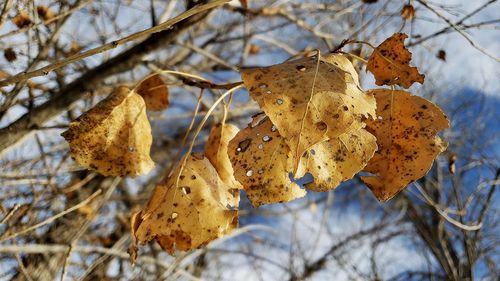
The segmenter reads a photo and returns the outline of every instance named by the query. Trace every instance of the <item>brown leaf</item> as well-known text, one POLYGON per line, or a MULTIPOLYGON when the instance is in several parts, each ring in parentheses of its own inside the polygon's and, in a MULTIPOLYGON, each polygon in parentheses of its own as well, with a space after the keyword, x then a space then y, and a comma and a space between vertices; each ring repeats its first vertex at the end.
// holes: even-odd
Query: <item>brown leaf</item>
POLYGON ((436 156, 447 148, 447 143, 442 141, 436 134, 440 131, 449 127, 449 122, 446 116, 437 106, 423 98, 412 95, 404 91, 394 91, 385 89, 371 90, 377 101, 377 120, 367 120, 367 129, 375 135, 377 139, 378 150, 364 170, 375 175, 360 177, 379 200, 384 201, 390 199, 412 182, 424 176, 431 167, 436 156))
POLYGON ((403 7, 401 11, 401 17, 406 20, 409 21, 410 21, 413 19, 415 14, 415 10, 413 6, 408 4, 403 7))
POLYGON ((441 60, 446 62, 446 52, 444 50, 440 49, 436 55, 437 58, 441 60))
POLYGON ((15 16, 12 20, 12 21, 18 28, 22 28, 31 24, 32 22, 29 15, 26 11, 20 11, 18 15, 15 16))
POLYGON ((45 21, 49 20, 55 17, 55 12, 48 7, 43 5, 40 5, 36 7, 38 16, 45 21))
POLYGON ((246 192, 248 198, 254 207, 266 204, 287 202, 304 196, 306 192, 290 180, 289 175, 291 164, 288 158, 290 151, 288 146, 268 117, 263 114, 255 115, 252 123, 246 128, 238 132, 236 136, 229 142, 228 152, 234 171, 234 176, 243 186, 246 192))
POLYGON ((423 84, 425 76, 419 73, 416 67, 413 67, 409 65, 412 55, 404 46, 404 40, 409 36, 403 33, 395 33, 376 48, 372 54, 368 61, 367 70, 373 73, 375 77, 377 85, 399 85, 408 89, 415 81, 423 84))
POLYGON ((224 183, 236 189, 241 189, 242 187, 240 183, 235 179, 232 165, 228 155, 228 147, 229 141, 235 137, 239 130, 237 127, 231 124, 225 124, 219 123, 212 128, 212 129, 205 145, 205 155, 214 167, 224 183))
POLYGON ((167 85, 164 82, 159 74, 157 74, 148 78, 140 83, 136 90, 137 93, 145 99, 146 105, 147 110, 154 111, 161 111, 167 108, 169 104, 169 94, 167 85))
POLYGON ((241 76, 252 98, 257 101, 271 121, 277 128, 292 152, 292 158, 296 167, 303 153, 314 145, 331 137, 336 137, 342 134, 354 125, 359 127, 361 118, 375 115, 375 100, 370 96, 364 94, 360 89, 357 74, 349 60, 341 55, 336 54, 322 58, 318 65, 317 57, 305 58, 267 67, 242 70, 241 76), (314 79, 314 93, 312 91, 314 79), (317 71, 316 79, 314 78, 317 71))
MULTIPOLYGON (((209 160, 202 155, 192 154, 187 156, 186 164, 182 170, 179 166, 168 179, 162 184, 157 185, 146 208, 132 220, 133 234, 137 242, 142 243, 155 239, 165 250, 172 254, 176 250, 184 251, 202 247, 211 241, 231 232, 238 225, 238 215, 239 193, 230 186, 226 185, 219 176, 209 160)), ((137 250, 132 248, 131 254, 137 250)))
POLYGON ((12 48, 8 48, 4 50, 4 55, 5 59, 9 62, 12 62, 16 60, 17 58, 17 56, 15 52, 12 48))
POLYGON ((69 142, 71 155, 79 165, 95 170, 104 176, 135 176, 147 173, 153 168, 154 164, 149 155, 152 142, 151 128, 145 112, 145 104, 142 98, 137 94, 124 87, 119 87, 115 92, 71 123, 68 130, 61 135, 69 142))
POLYGON ((260 47, 258 45, 254 44, 250 44, 248 50, 249 54, 254 55, 258 54, 260 51, 260 47))

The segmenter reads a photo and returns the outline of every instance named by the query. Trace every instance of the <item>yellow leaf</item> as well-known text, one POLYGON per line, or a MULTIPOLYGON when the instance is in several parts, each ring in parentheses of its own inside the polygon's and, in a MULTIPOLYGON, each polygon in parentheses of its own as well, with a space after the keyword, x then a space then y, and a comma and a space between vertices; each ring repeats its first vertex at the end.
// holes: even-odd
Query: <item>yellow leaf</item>
POLYGON ((404 46, 404 40, 409 36, 403 33, 395 33, 376 48, 372 54, 368 61, 367 70, 373 73, 375 77, 377 85, 399 85, 408 89, 414 82, 424 83, 425 76, 419 73, 416 67, 413 67, 409 65, 412 55, 404 46))
POLYGON ((449 122, 446 116, 437 106, 423 98, 412 95, 404 91, 394 91, 385 89, 371 90, 377 101, 377 120, 367 120, 367 129, 375 135, 377 139, 378 150, 364 170, 375 175, 360 177, 370 188, 376 197, 382 201, 388 200, 402 190, 411 182, 423 177, 428 171, 437 155, 446 149, 447 145, 436 134, 440 131, 449 127, 449 122))
MULTIPOLYGON (((201 247, 209 242, 230 232, 238 225, 238 216, 239 192, 223 182, 208 159, 202 155, 194 154, 188 155, 183 170, 179 166, 170 177, 163 183, 157 185, 146 208, 132 220, 133 234, 137 242, 142 243, 155 239, 167 252, 172 253, 176 250, 184 251, 201 247)), ((136 249, 132 248, 132 255, 136 249)))
POLYGON ((148 78, 140 83, 136 90, 137 93, 144 98, 146 105, 147 110, 154 111, 161 111, 167 108, 169 104, 169 94, 167 86, 162 79, 158 73, 148 78))
POLYGON ((225 124, 219 123, 213 127, 205 145, 205 155, 214 167, 221 178, 226 184, 236 189, 241 189, 242 187, 240 183, 234 178, 234 171, 228 155, 228 147, 229 141, 235 137, 239 130, 236 126, 229 124, 225 124))
POLYGON ((151 128, 145 112, 145 103, 139 95, 125 87, 119 87, 114 93, 71 123, 68 130, 61 135, 69 142, 71 155, 79 165, 95 170, 104 176, 135 176, 147 173, 153 168, 154 164, 149 155, 152 142, 151 128))
POLYGON ((327 191, 336 187, 342 182, 351 178, 357 173, 363 169, 374 154, 377 148, 376 138, 364 129, 361 129, 347 132, 335 138, 332 138, 327 141, 316 144, 303 156, 300 162, 299 168, 295 177, 298 178, 303 177, 306 173, 310 173, 313 177, 314 181, 305 185, 309 189, 315 191, 327 191))
POLYGON ((229 142, 228 153, 235 172, 234 176, 243 186, 246 192, 248 198, 254 207, 257 207, 264 204, 287 202, 304 196, 307 192, 291 181, 288 174, 291 166, 288 157, 290 150, 286 143, 268 117, 261 113, 253 118, 253 122, 246 128, 242 130, 229 142))
POLYGON ((314 145, 331 137, 336 137, 342 134, 354 125, 359 127, 361 118, 374 115, 376 106, 373 97, 364 94, 359 87, 357 76, 351 63, 344 57, 340 55, 331 55, 320 60, 319 65, 316 57, 305 58, 267 67, 243 70, 241 72, 242 78, 253 99, 257 101, 271 121, 277 128, 292 152, 292 158, 296 167, 303 153, 314 145))

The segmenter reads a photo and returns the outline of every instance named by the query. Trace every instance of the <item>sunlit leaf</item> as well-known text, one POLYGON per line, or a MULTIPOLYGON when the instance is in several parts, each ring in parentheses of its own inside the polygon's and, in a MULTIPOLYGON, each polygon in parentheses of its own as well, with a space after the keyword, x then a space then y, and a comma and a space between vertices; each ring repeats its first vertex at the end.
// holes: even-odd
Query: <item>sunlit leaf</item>
POLYGON ((71 123, 68 130, 61 135, 69 142, 71 155, 80 166, 98 171, 101 175, 112 176, 135 176, 147 173, 153 168, 154 164, 149 155, 152 142, 151 127, 146 115, 144 100, 137 94, 125 87, 119 87, 114 93, 71 123))
POLYGON ((180 165, 167 180, 157 185, 146 208, 133 218, 133 235, 138 243, 143 243, 155 239, 167 252, 172 253, 176 250, 184 251, 198 248, 217 238, 229 233, 238 226, 238 217, 239 191, 230 186, 226 185, 218 175, 215 169, 207 158, 199 154, 186 155, 187 159, 182 170, 180 165))
POLYGON ((411 52, 406 49, 404 45, 404 40, 409 36, 403 33, 395 33, 378 46, 374 51, 368 61, 367 70, 371 72, 375 77, 377 85, 399 85, 408 89, 413 83, 418 82, 423 84, 425 76, 419 73, 416 67, 409 66, 412 56, 411 52))
POLYGON ((363 93, 359 87, 358 79, 351 62, 341 55, 331 55, 318 61, 317 57, 312 57, 286 62, 268 67, 242 70, 241 76, 252 98, 257 101, 266 114, 277 128, 292 152, 293 160, 296 166, 303 153, 314 145, 329 138, 338 136, 349 130, 354 125, 360 128, 359 120, 373 116, 375 112, 375 100, 370 96, 363 93))
POLYGON ((256 115, 250 125, 246 128, 242 130, 229 142, 228 153, 235 172, 234 173, 235 178, 242 184, 251 203, 255 207, 265 204, 287 202, 304 196, 306 192, 290 180, 289 173, 291 165, 289 157, 290 149, 276 128, 269 119, 263 114, 256 115))
POLYGON ((378 199, 384 201, 391 198, 403 189, 411 182, 423 177, 431 167, 436 156, 447 148, 447 144, 435 135, 440 131, 449 127, 449 121, 439 107, 424 98, 413 96, 409 92, 381 89, 369 91, 375 96, 377 102, 377 120, 367 120, 367 129, 377 137, 378 150, 366 166, 365 171, 370 172, 374 176, 363 176, 362 180, 367 184, 378 199))

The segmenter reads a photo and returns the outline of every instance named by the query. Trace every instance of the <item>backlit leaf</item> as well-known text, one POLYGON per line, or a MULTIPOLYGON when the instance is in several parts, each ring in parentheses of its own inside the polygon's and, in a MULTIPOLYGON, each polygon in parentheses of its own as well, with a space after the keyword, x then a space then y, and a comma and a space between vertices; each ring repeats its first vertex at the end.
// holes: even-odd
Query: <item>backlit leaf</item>
POLYGON ((155 74, 140 83, 136 90, 137 93, 144 98, 146 105, 147 110, 154 111, 159 111, 163 110, 167 108, 169 104, 169 94, 167 85, 164 82, 159 74, 155 74))
POLYGON ((234 171, 228 155, 228 149, 229 141, 235 137, 239 130, 237 127, 231 124, 227 124, 217 123, 212 129, 205 145, 205 155, 215 168, 223 181, 228 185, 238 189, 242 188, 241 184, 234 178, 234 171))

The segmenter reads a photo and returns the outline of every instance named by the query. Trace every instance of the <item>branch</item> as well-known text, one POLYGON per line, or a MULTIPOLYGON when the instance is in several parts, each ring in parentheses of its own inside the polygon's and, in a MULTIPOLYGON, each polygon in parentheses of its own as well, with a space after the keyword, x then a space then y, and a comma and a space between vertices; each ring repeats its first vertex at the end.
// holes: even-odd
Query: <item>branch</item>
POLYGON ((461 35, 475 48, 487 56, 493 59, 498 62, 500 62, 500 58, 498 58, 491 54, 486 50, 480 46, 475 42, 471 36, 464 31, 460 29, 457 25, 452 22, 447 18, 433 8, 428 5, 425 0, 417 0, 418 2, 427 8, 432 12, 442 19, 461 35))
POLYGON ((115 48, 126 43, 146 37, 152 34, 167 30, 175 24, 180 22, 192 16, 229 2, 229 0, 216 0, 218 1, 211 2, 204 5, 198 5, 176 17, 161 24, 145 30, 135 33, 124 38, 113 41, 85 52, 73 55, 65 59, 49 65, 30 72, 23 72, 0 81, 0 87, 2 87, 38 76, 47 75, 52 71, 60 68, 69 64, 80 60, 115 48))
POLYGON ((167 29, 157 33, 152 34, 149 38, 96 67, 88 71, 54 95, 52 99, 28 112, 5 128, 0 129, 0 157, 10 147, 20 141, 30 133, 32 129, 42 127, 45 122, 59 114, 61 112, 68 109, 72 103, 82 98, 87 91, 92 91, 103 81, 108 77, 114 74, 133 68, 137 63, 141 61, 144 55, 165 45, 174 42, 178 35, 206 17, 209 12, 203 12, 192 16, 181 21, 167 29))

